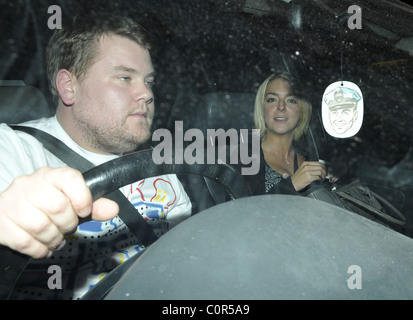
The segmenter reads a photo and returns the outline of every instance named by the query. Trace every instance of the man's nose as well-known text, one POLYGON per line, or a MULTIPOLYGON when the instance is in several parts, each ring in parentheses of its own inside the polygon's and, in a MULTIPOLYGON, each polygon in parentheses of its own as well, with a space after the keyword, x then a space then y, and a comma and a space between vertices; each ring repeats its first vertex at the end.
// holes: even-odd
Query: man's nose
POLYGON ((145 102, 145 104, 150 104, 153 100, 153 94, 152 90, 149 86, 144 83, 140 83, 135 86, 134 85, 134 90, 133 92, 135 101, 139 101, 141 100, 145 102))

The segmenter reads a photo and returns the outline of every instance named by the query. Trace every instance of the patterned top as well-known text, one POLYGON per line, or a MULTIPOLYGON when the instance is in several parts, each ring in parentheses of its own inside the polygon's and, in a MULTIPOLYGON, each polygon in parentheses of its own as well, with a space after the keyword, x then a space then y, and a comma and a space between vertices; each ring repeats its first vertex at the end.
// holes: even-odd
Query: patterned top
POLYGON ((283 176, 279 173, 274 170, 266 163, 265 164, 265 192, 268 193, 269 193, 271 189, 283 179, 283 176))
MULTIPOLYGON (((277 172, 272 168, 269 166, 267 162, 265 162, 265 193, 279 193, 277 188, 279 183, 283 180, 288 178, 289 177, 287 174, 283 174, 283 175, 277 172)), ((294 158, 294 173, 298 168, 298 163, 297 154, 295 151, 294 158)))

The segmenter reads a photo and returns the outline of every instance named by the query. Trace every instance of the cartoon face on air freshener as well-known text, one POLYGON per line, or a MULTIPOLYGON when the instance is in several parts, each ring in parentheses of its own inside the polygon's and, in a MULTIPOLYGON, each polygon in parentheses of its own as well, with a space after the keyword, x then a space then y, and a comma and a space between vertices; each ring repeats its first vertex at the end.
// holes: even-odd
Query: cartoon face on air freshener
POLYGON ((324 127, 328 134, 337 138, 347 138, 356 135, 362 126, 364 109, 363 97, 360 88, 354 83, 346 81, 339 81, 329 85, 323 94, 322 103, 322 118, 324 127))

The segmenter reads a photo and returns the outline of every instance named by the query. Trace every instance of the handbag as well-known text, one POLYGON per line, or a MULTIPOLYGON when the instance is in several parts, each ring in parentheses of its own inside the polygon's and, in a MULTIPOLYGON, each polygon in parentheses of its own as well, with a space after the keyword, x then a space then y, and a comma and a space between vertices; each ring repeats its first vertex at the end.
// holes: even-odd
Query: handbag
POLYGON ((348 210, 396 230, 406 224, 407 219, 396 207, 387 200, 363 184, 357 179, 343 186, 335 187, 330 190, 328 188, 324 187, 317 188, 315 191, 311 191, 307 196, 308 197, 327 202, 348 210))
POLYGON ((405 216, 393 205, 387 200, 366 186, 363 186, 358 179, 346 185, 332 191, 340 200, 347 209, 371 219, 380 221, 387 222, 401 226, 405 225, 407 220, 405 216))

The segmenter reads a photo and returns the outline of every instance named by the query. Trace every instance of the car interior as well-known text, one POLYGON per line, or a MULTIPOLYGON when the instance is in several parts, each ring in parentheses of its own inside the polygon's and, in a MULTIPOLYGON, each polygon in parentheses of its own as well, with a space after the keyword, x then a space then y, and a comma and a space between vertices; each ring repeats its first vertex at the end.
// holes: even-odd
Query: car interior
POLYGON ((54 115, 54 107, 44 69, 44 49, 52 32, 46 23, 50 15, 46 9, 51 5, 59 5, 63 14, 62 21, 86 10, 108 10, 132 16, 148 28, 154 39, 153 61, 157 74, 155 90, 156 111, 153 130, 166 127, 173 135, 176 121, 182 121, 185 129, 198 128, 206 135, 207 129, 254 129, 253 110, 256 92, 261 82, 270 74, 278 70, 285 70, 298 75, 307 89, 313 108, 311 124, 303 142, 311 153, 334 164, 342 178, 339 183, 345 184, 356 179, 393 204, 407 219, 403 226, 381 222, 377 223, 323 202, 310 205, 314 199, 303 197, 287 204, 288 196, 276 195, 231 200, 219 179, 192 172, 176 172, 192 202, 192 217, 158 240, 170 246, 154 245, 142 255, 137 255, 88 295, 85 299, 317 299, 401 299, 413 297, 413 278, 409 271, 413 261, 413 147, 411 98, 413 89, 413 7, 401 1, 391 0, 336 1, 280 0, 96 1, 39 1, 8 2, 0 14, 0 30, 9 30, 0 38, 0 123, 14 124, 54 115), (364 125, 356 136, 346 139, 337 139, 328 135, 322 125, 321 102, 323 91, 330 83, 347 78, 361 87, 365 101, 364 125), (349 290, 344 278, 350 265, 362 265, 366 277, 364 290, 349 290), (356 4, 362 11, 362 29, 348 25, 354 12, 347 9, 356 4), (279 219, 264 216, 265 212, 275 212, 279 212, 279 219), (138 270, 146 270, 150 277, 140 276, 138 270), (344 276, 336 273, 345 265, 344 276), (260 219, 247 220, 249 216, 266 218, 260 219), (269 255, 269 247, 277 249, 269 255))

